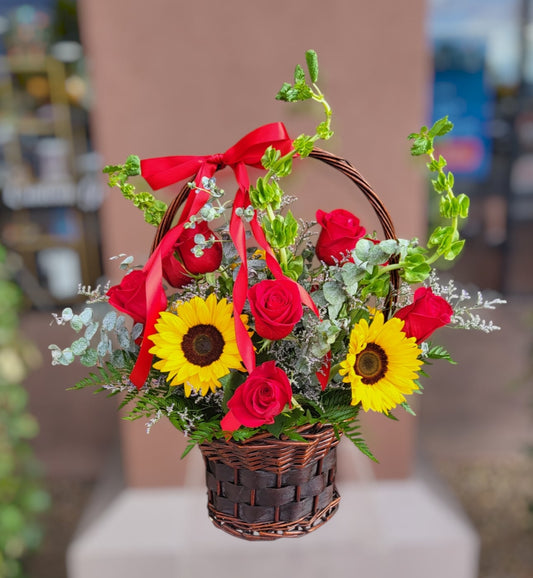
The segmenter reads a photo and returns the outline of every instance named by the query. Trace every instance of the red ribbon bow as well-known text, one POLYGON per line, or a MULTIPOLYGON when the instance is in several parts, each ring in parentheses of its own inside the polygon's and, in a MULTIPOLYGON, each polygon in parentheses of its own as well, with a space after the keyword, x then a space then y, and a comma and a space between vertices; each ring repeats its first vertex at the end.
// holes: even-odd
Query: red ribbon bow
MULTIPOLYGON (((233 296, 235 326, 237 342, 246 369, 251 372, 255 366, 255 356, 250 337, 240 317, 246 298, 248 283, 245 230, 243 220, 235 213, 238 208, 245 209, 249 204, 249 180, 246 165, 261 168, 261 158, 269 145, 279 150, 283 156, 291 150, 292 142, 282 123, 273 123, 261 127, 249 133, 224 153, 206 156, 178 156, 154 158, 141 161, 141 174, 152 188, 156 190, 194 176, 197 184, 205 177, 210 178, 218 170, 226 166, 232 167, 239 187, 236 194, 230 224, 230 234, 241 259, 242 264, 235 280, 233 296)), ((155 327, 160 311, 159 295, 163 276, 162 258, 171 252, 187 221, 202 208, 209 198, 209 193, 197 188, 188 198, 177 225, 166 234, 143 268, 146 275, 146 293, 147 317, 139 357, 129 379, 140 389, 148 377, 153 357, 149 352, 152 345, 147 338, 155 332, 155 327)), ((275 278, 284 275, 265 237, 255 214, 250 225, 257 242, 266 253, 266 262, 275 278)), ((299 286, 302 301, 316 312, 316 307, 305 290, 299 286)))

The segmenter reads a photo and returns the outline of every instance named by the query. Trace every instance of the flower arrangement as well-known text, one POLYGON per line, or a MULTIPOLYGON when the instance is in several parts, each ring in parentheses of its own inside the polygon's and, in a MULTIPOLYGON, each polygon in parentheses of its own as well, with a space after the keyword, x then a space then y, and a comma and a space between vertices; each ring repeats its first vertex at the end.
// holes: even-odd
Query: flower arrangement
POLYGON ((154 249, 146 265, 134 267, 132 257, 119 256, 126 274, 119 285, 81 289, 90 304, 77 315, 69 308, 54 317, 58 323, 68 325, 80 335, 67 349, 51 344, 52 363, 68 365, 78 357, 83 365, 96 368, 74 388, 96 387, 112 396, 122 393, 128 419, 147 418, 147 431, 163 416, 188 437, 190 448, 216 440, 245 441, 261 431, 281 439, 302 440, 302 429, 325 423, 350 439, 365 455, 375 459, 359 431, 359 412, 375 411, 395 419, 392 412, 397 406, 412 414, 407 397, 421 393, 426 364, 435 359, 453 360, 444 348, 432 342, 433 332, 443 326, 491 331, 498 327, 479 318, 478 309, 490 309, 502 301, 471 297, 451 283, 441 285, 433 267, 439 258, 452 262, 464 248, 458 227, 468 214, 468 197, 453 194, 453 174, 446 171, 446 160, 435 154, 434 140, 450 131, 453 125, 446 117, 410 136, 413 156, 426 156, 434 190, 439 195, 441 222, 430 235, 425 247, 416 239, 397 239, 392 228, 383 239, 376 233, 369 233, 358 217, 346 209, 317 209, 315 222, 298 221, 289 208, 293 199, 282 190, 283 179, 317 150, 316 141, 332 138, 332 110, 318 87, 318 63, 315 51, 306 52, 308 74, 297 65, 293 83, 284 83, 276 98, 289 102, 312 100, 321 105, 326 115, 313 134, 291 139, 279 122, 253 131, 223 154, 202 157, 128 158, 125 164, 105 167, 111 183, 144 212, 146 221, 159 227, 154 249), (150 193, 138 193, 128 179, 141 174, 154 190, 182 180, 186 183, 173 207, 182 206, 176 225, 172 221, 175 213, 150 193), (214 173, 224 167, 232 167, 239 190, 229 198, 219 186, 214 173), (262 168, 263 174, 251 186, 246 166, 262 168), (113 307, 97 319, 102 301, 113 307))

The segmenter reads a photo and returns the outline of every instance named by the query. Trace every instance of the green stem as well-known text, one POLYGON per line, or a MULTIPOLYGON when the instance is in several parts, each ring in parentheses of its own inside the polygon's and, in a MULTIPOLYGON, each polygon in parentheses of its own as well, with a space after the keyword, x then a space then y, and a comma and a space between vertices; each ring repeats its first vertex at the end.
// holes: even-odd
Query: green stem
POLYGON ((378 272, 377 276, 380 276, 394 270, 397 270, 403 268, 403 262, 398 262, 400 263, 392 263, 394 264, 380 266, 378 272))

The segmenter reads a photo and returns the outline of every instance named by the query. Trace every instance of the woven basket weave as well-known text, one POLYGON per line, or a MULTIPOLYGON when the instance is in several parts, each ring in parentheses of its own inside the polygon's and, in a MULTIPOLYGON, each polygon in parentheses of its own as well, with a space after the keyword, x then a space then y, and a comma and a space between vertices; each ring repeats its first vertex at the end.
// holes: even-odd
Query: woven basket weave
POLYGON ((277 438, 265 434, 257 435, 244 442, 218 440, 199 446, 205 460, 209 516, 216 526, 233 535, 248 540, 272 540, 283 537, 295 537, 307 534, 325 523, 337 510, 340 498, 335 485, 336 463, 336 447, 339 441, 331 426, 320 425, 299 430, 305 441, 295 441, 277 438))
MULTIPOLYGON (((303 427, 299 432, 307 441, 300 442, 259 434, 244 442, 217 440, 200 446, 205 461, 209 516, 216 526, 233 535, 248 540, 272 540, 283 537, 295 537, 304 535, 323 525, 337 511, 340 497, 335 486, 336 460, 336 447, 339 441, 330 425, 303 427)), ((383 203, 366 180, 349 161, 315 147, 310 156, 341 172, 356 185, 370 204, 379 220, 386 239, 396 239, 393 222, 383 203)), ((176 217, 191 190, 186 183, 170 205, 157 230, 152 247, 154 249, 173 225, 176 217)), ((385 310, 396 302, 399 283, 398 271, 390 271, 391 288, 385 310)))

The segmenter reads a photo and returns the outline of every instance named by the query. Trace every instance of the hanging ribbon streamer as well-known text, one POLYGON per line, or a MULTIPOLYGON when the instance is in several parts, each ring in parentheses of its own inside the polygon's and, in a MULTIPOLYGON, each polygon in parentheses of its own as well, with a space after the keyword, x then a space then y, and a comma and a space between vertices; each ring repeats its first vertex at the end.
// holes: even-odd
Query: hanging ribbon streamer
MULTIPOLYGON (((246 299, 248 283, 248 273, 246 253, 246 235, 243 221, 236 213, 237 208, 245 209, 249 204, 249 180, 246 166, 261 168, 261 158, 269 145, 279 150, 283 156, 292 149, 292 142, 282 123, 273 123, 259 128, 249 133, 224 153, 206 156, 177 156, 148 159, 141 161, 141 174, 154 191, 196 175, 195 182, 200 185, 203 177, 211 178, 217 170, 227 166, 232 168, 239 186, 234 203, 230 224, 230 234, 242 262, 235 282, 233 295, 235 324, 237 343, 246 368, 250 373, 255 366, 255 356, 250 337, 240 317, 246 299)), ((140 352, 130 378, 137 388, 143 387, 149 373, 153 357, 149 352, 152 345, 146 337, 153 334, 160 311, 159 295, 163 276, 162 257, 171 253, 187 221, 200 210, 210 197, 207 191, 197 189, 189 195, 177 225, 167 233, 150 257, 143 270, 146 274, 146 294, 147 316, 140 352)), ((252 231, 261 247, 266 251, 267 264, 276 278, 284 274, 266 240, 259 224, 254 216, 252 231)), ((316 311, 314 304, 302 287, 304 303, 316 311)))

